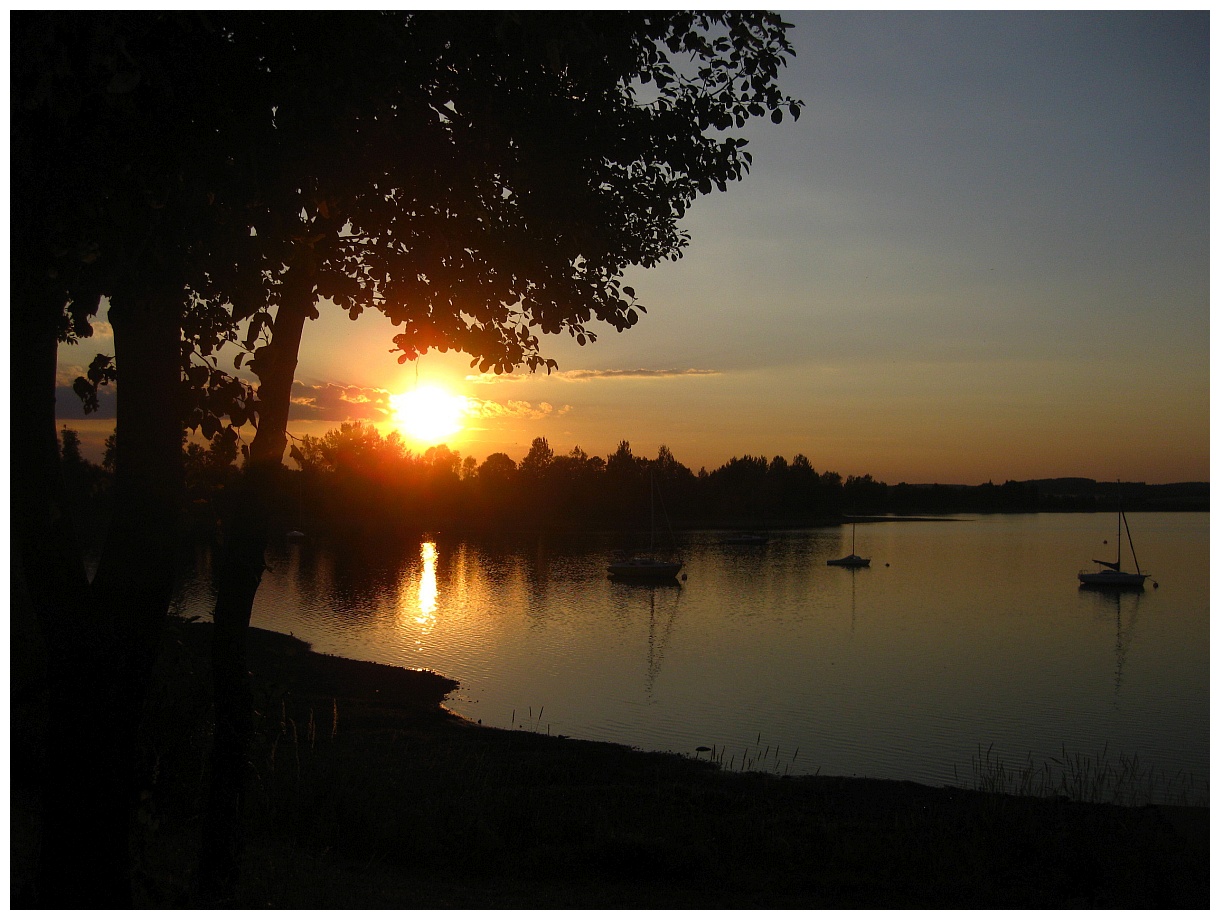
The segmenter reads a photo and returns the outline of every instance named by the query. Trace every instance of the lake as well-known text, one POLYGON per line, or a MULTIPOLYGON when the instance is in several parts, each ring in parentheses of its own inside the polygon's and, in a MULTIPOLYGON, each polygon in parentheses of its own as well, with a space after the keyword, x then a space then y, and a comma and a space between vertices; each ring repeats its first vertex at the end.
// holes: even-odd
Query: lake
MULTIPOLYGON (((474 537, 438 533, 343 548, 317 539, 274 546, 255 606, 252 625, 295 635, 319 652, 443 673, 462 684, 446 705, 473 721, 720 759, 728 768, 910 780, 933 785, 975 785, 977 760, 1009 770, 1091 762, 1149 777, 1152 798, 1206 805, 1209 794, 1209 514, 1128 514, 1140 566, 1152 575, 1141 594, 1079 589, 1075 573, 1093 558, 1114 558, 1116 528, 1113 514, 973 516, 931 521, 889 520, 857 525, 856 545, 872 567, 849 571, 824 564, 852 550, 850 526, 774 533, 764 546, 727 546, 723 531, 679 534, 685 582, 650 588, 612 582, 605 568, 624 538, 610 534, 474 537)), ((200 547, 179 591, 177 612, 209 617, 213 600, 208 550, 200 547)))

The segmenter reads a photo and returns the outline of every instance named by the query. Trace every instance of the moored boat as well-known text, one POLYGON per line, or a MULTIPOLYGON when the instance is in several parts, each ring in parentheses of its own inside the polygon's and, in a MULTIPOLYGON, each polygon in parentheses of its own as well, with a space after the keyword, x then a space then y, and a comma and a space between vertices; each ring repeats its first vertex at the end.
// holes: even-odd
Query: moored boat
POLYGON ((658 559, 653 555, 655 539, 655 511, 656 487, 650 474, 650 536, 647 554, 638 555, 610 563, 606 568, 612 579, 641 582, 662 582, 676 579, 683 566, 683 562, 658 559))
POLYGON ((840 558, 827 560, 827 566, 836 566, 850 568, 855 568, 868 567, 871 562, 871 558, 862 557, 856 554, 855 549, 855 524, 853 521, 852 528, 853 539, 852 546, 852 553, 840 558))
POLYGON ((1130 528, 1122 508, 1120 495, 1118 517, 1117 560, 1112 562, 1096 559, 1092 560, 1103 568, 1095 572, 1079 571, 1078 578, 1082 587, 1105 588, 1143 588, 1147 575, 1140 570, 1130 532, 1130 528), (1132 573, 1122 571, 1122 545, 1124 529, 1126 534, 1136 571, 1132 573))
POLYGON ((638 556, 608 565, 608 571, 611 577, 641 581, 662 581, 676 578, 683 566, 682 562, 670 562, 646 556, 638 556))
POLYGON ((847 556, 836 559, 827 560, 827 565, 854 568, 870 566, 871 558, 865 558, 853 553, 847 556))
POLYGON ((1101 570, 1094 572, 1088 572, 1082 571, 1078 573, 1079 580, 1083 586, 1100 587, 1143 587, 1145 581, 1148 576, 1143 573, 1132 573, 1110 570, 1101 570))

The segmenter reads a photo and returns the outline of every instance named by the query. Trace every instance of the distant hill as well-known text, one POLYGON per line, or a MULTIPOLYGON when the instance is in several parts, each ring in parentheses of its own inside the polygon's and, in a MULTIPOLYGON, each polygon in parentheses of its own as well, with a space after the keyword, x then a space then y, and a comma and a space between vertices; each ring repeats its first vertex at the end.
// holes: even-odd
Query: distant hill
POLYGON ((1177 510, 1208 511, 1210 503, 1210 484, 1206 482, 1189 482, 1162 484, 1149 484, 1141 482, 1102 482, 1080 478, 1060 478, 1027 481, 1024 485, 1036 488, 1043 500, 1066 499, 1082 499, 1095 501, 1099 508, 1117 508, 1119 497, 1127 510, 1177 510))
POLYGON ((1118 507, 1120 496, 1124 509, 1132 511, 1210 511, 1210 484, 1206 482, 1151 484, 1140 482, 1103 482, 1081 477, 1056 478, 1006 482, 999 486, 991 482, 978 485, 950 484, 900 484, 888 487, 884 503, 890 511, 898 513, 1077 511, 1112 511, 1118 507))

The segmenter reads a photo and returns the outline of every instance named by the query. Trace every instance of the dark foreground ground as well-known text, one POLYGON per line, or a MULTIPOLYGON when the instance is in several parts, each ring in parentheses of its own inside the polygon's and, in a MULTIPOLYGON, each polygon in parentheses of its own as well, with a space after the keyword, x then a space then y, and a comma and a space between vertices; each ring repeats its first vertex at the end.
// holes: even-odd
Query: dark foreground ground
MULTIPOLYGON (((1207 908, 1209 904, 1208 810, 1195 808, 1119 808, 871 780, 727 773, 687 757, 636 752, 619 746, 477 727, 444 713, 439 704, 455 684, 437 675, 316 655, 297 639, 255 630, 253 661, 260 732, 254 756, 240 907, 284 908, 1207 908)), ((150 719, 148 789, 134 851, 140 907, 188 907, 198 834, 198 787, 207 740, 206 625, 178 626, 171 631, 163 685, 150 719)), ((12 891, 27 878, 37 834, 29 790, 13 780, 12 891)))

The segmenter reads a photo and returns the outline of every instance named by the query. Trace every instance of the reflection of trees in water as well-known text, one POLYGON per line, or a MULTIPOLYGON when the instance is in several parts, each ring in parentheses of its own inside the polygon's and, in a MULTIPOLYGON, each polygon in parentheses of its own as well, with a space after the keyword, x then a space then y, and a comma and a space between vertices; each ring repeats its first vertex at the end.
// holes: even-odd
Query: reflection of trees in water
POLYGON ((524 570, 526 578, 526 588, 530 601, 527 612, 531 618, 536 618, 546 607, 545 602, 550 575, 552 551, 548 548, 546 537, 540 534, 536 539, 524 570))
POLYGON ((373 539, 345 542, 331 548, 331 581, 329 593, 331 603, 338 609, 358 615, 368 615, 384 602, 397 596, 400 586, 406 578, 416 582, 423 567, 420 555, 420 537, 404 540, 381 540, 373 539))
POLYGON ((189 549, 185 549, 180 559, 177 580, 169 609, 172 614, 183 616, 211 616, 216 594, 215 574, 213 568, 214 549, 208 542, 199 541, 190 545, 189 549))
MULTIPOLYGON (((278 562, 286 568, 286 578, 290 582, 289 589, 295 592, 299 597, 316 599, 330 597, 329 579, 325 563, 327 554, 314 543, 307 541, 291 543, 286 549, 286 555, 278 562)), ((272 562, 273 567, 277 564, 272 562)))

